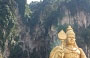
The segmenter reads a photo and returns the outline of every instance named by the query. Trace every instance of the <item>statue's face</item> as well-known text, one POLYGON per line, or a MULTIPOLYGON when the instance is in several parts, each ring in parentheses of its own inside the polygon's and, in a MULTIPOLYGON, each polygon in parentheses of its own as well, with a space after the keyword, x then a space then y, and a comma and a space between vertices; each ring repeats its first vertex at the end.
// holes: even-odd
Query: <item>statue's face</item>
POLYGON ((73 45, 74 43, 75 45, 75 36, 73 35, 68 35, 67 40, 67 44, 73 45))

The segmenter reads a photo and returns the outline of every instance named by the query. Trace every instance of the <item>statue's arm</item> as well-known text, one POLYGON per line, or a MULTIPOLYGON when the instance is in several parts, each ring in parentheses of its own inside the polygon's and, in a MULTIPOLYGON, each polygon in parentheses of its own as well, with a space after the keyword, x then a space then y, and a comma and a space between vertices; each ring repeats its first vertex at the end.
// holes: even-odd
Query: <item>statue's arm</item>
POLYGON ((81 48, 79 48, 80 52, 80 58, 87 58, 84 52, 81 48))

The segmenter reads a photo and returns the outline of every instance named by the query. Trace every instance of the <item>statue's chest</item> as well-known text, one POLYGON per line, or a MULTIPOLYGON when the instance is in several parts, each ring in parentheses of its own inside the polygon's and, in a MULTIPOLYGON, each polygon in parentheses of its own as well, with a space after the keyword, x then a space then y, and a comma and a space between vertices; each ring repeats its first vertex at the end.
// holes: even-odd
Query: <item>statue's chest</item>
POLYGON ((65 58, 80 58, 80 55, 79 55, 75 53, 67 53, 69 54, 65 54, 65 58))
POLYGON ((79 49, 65 49, 65 54, 64 58, 80 58, 80 53, 79 49))

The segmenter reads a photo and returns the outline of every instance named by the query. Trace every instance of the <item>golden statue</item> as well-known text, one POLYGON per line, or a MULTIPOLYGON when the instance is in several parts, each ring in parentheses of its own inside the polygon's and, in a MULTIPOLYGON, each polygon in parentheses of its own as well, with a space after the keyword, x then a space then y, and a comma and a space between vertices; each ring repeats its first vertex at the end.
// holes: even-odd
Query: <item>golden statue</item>
POLYGON ((49 58, 87 58, 83 50, 77 46, 75 39, 76 41, 75 37, 75 34, 72 28, 71 27, 70 25, 67 29, 66 34, 63 30, 58 33, 58 36, 59 38, 62 42, 63 43, 59 46, 57 46, 51 51, 50 56, 49 58))

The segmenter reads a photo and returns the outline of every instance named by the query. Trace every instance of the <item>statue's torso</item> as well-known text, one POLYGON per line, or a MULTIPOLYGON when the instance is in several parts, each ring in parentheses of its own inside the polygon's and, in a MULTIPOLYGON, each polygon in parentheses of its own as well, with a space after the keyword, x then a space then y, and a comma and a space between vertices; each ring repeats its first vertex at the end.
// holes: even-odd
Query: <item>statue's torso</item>
MULTIPOLYGON (((79 48, 73 48, 65 47, 64 50, 64 57, 63 58, 80 58, 80 52, 79 48)), ((50 58, 62 58, 61 56, 62 56, 61 48, 59 46, 57 47, 52 51, 51 56, 50 58)))
POLYGON ((80 50, 77 48, 68 48, 66 47, 64 51, 64 58, 80 58, 80 50))

